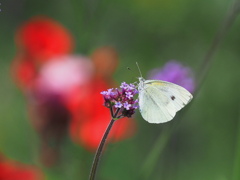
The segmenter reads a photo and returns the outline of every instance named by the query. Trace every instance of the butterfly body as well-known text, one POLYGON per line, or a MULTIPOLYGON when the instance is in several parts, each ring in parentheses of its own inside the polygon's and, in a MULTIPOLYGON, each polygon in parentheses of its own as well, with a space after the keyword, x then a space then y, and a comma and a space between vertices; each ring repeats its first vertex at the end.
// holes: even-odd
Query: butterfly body
POLYGON ((189 92, 184 88, 180 86, 173 83, 168 82, 159 80, 144 80, 141 76, 139 79, 138 92, 139 90, 139 104, 140 112, 143 118, 150 123, 163 123, 172 120, 176 113, 178 111, 191 101, 192 97, 193 97, 190 92, 189 92))

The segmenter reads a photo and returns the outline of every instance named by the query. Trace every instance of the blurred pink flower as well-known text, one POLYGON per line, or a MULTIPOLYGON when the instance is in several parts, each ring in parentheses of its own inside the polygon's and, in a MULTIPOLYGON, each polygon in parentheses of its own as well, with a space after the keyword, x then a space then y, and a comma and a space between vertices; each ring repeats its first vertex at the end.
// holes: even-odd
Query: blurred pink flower
POLYGON ((72 90, 76 88, 86 84, 91 78, 93 71, 93 67, 91 61, 84 57, 80 56, 72 56, 68 56, 56 57, 47 63, 43 65, 39 73, 39 75, 36 81, 36 85, 37 89, 41 91, 55 93, 63 96, 72 92, 72 90))
POLYGON ((11 69, 12 70, 12 74, 16 82, 23 91, 25 92, 30 90, 34 84, 39 71, 44 63, 54 59, 53 57, 59 56, 63 56, 71 53, 74 46, 73 38, 70 32, 63 26, 58 22, 48 17, 44 16, 35 16, 20 25, 17 29, 15 35, 15 43, 17 48, 17 52, 16 56, 13 61, 11 69))
MULTIPOLYGON (((22 86, 25 94, 29 103, 29 107, 30 119, 40 138, 41 144, 41 161, 47 166, 51 166, 55 164, 59 158, 62 142, 67 133, 68 127, 71 138, 76 142, 80 144, 89 150, 95 150, 99 143, 106 128, 111 115, 108 109, 103 106, 104 100, 100 92, 114 86, 113 74, 117 68, 118 62, 118 55, 115 49, 110 47, 101 47, 95 51, 91 56, 91 60, 83 56, 71 55, 56 56, 57 54, 48 59, 41 60, 32 56, 26 56, 29 54, 19 54, 13 65, 12 71, 17 82, 22 86)), ((135 132, 136 126, 134 119, 130 119, 124 120, 117 122, 110 135, 111 141, 118 141, 132 136, 135 132)), ((130 99, 131 94, 127 95, 130 99)))
POLYGON ((68 105, 70 101, 75 101, 79 95, 81 100, 82 96, 82 86, 85 86, 92 77, 93 69, 91 61, 84 57, 80 56, 69 56, 56 57, 46 62, 41 66, 35 79, 33 87, 29 89, 28 94, 29 106, 29 110, 31 117, 31 121, 34 127, 39 134, 41 141, 41 160, 45 166, 53 166, 58 160, 63 139, 67 134, 69 125, 72 118, 72 113, 68 105))
POLYGON ((180 62, 173 60, 171 60, 164 65, 164 67, 160 68, 156 68, 150 71, 148 75, 148 79, 161 80, 171 82, 179 85, 187 89, 188 91, 193 92, 194 92, 195 88, 195 83, 192 71, 189 67, 183 66, 180 62))

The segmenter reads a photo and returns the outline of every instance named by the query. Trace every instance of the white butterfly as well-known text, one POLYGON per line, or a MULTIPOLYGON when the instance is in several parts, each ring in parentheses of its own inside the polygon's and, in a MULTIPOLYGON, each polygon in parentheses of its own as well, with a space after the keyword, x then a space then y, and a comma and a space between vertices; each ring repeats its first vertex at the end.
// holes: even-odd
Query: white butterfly
POLYGON ((143 118, 150 123, 163 123, 172 120, 177 112, 190 102, 193 97, 190 92, 189 92, 184 88, 180 86, 173 83, 168 82, 159 80, 145 80, 141 77, 140 76, 139 81, 140 81, 138 86, 139 96, 139 104, 140 112, 143 118))

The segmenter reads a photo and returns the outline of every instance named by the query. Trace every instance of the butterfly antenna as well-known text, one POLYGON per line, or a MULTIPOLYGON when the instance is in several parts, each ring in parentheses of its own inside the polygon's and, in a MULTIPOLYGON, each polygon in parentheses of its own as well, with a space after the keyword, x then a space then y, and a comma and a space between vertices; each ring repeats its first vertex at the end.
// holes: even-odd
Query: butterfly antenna
POLYGON ((141 77, 143 77, 141 71, 137 62, 136 63, 137 67, 139 71, 141 77))

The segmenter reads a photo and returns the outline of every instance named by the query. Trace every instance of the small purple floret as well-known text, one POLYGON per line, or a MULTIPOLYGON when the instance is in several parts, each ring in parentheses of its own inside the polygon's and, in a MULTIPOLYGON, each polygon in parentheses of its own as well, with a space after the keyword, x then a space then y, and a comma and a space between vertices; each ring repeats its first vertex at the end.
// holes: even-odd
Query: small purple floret
POLYGON ((113 88, 107 90, 109 96, 112 92, 113 88))
POLYGON ((132 92, 125 92, 127 98, 130 99, 133 97, 132 92))
POLYGON ((135 85, 131 84, 129 86, 130 91, 131 90, 132 90, 136 89, 135 85))
POLYGON ((109 94, 108 93, 107 91, 103 91, 101 92, 100 93, 100 94, 105 95, 109 94))
POLYGON ((114 106, 116 108, 120 108, 124 105, 120 102, 116 102, 114 106))
POLYGON ((127 89, 129 85, 125 82, 121 83, 121 84, 120 88, 125 89, 127 89))
POLYGON ((131 106, 132 105, 127 102, 126 101, 123 105, 126 110, 129 110, 131 106))

